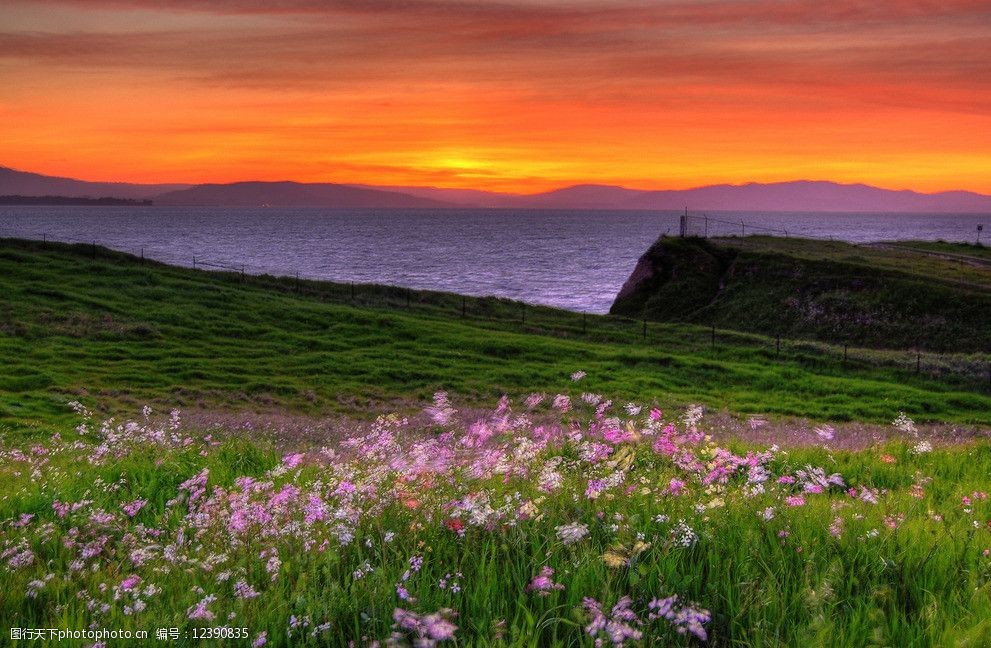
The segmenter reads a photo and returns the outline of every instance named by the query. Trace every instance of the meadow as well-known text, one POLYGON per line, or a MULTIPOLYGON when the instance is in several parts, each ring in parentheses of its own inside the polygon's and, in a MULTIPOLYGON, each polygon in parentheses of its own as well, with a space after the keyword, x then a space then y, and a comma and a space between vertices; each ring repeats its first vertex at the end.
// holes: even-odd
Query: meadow
MULTIPOLYGON (((788 339, 783 353, 765 336, 705 328, 589 316, 492 299, 176 268, 97 248, 5 240, 0 245, 0 616, 7 622, 0 642, 18 646, 228 645, 233 646, 991 646, 991 441, 991 401, 982 374, 913 371, 893 352, 839 347, 788 339), (854 444, 844 422, 874 424, 872 433, 854 444), (237 424, 214 423, 222 413, 237 413, 237 424), (60 628, 61 638, 26 633, 60 628), (725 432, 727 419, 750 436, 725 432), (131 633, 128 640, 99 633, 131 633)), ((941 367, 966 367, 966 354, 949 354, 941 367)))
MULTIPOLYGON (((991 443, 934 448, 904 415, 893 421, 903 440, 857 452, 836 450, 827 424, 817 428, 819 446, 800 449, 719 445, 708 436, 702 407, 668 410, 612 401, 583 390, 580 372, 570 393, 501 400, 490 412, 460 412, 442 392, 415 418, 390 414, 343 432, 339 441, 305 451, 280 453, 262 441, 185 427, 180 412, 142 411, 132 420, 100 421, 82 404, 73 404, 78 425, 22 446, 4 444, 0 466, 0 606, 10 627, 145 632, 160 645, 327 646, 796 646, 984 646, 991 642, 991 504, 987 496, 991 443)), ((128 645, 127 641, 71 639, 12 641, 12 645, 128 645)))
POLYGON ((737 416, 803 417, 814 420, 889 422, 903 409, 920 421, 974 425, 991 423, 987 355, 966 353, 934 355, 838 346, 680 324, 645 323, 616 317, 594 316, 500 300, 372 286, 354 286, 169 267, 96 247, 0 240, 0 429, 27 439, 53 424, 68 424, 66 402, 82 398, 106 415, 132 412, 147 404, 160 408, 285 411, 321 416, 332 412, 373 419, 379 413, 416 408, 439 389, 484 406, 504 394, 519 398, 533 391, 554 392, 567 387, 567 376, 579 369, 589 371, 590 388, 618 399, 663 401, 675 407, 696 403, 737 416))

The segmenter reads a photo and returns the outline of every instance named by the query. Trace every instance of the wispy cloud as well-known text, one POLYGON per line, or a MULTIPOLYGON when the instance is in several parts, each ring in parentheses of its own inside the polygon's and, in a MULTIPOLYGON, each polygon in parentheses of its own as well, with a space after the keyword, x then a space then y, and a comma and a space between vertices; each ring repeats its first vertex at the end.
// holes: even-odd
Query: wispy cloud
MULTIPOLYGON (((779 121, 784 131, 803 125, 812 148, 836 137, 838 125, 860 112, 860 121, 850 124, 850 155, 856 159, 865 143, 859 128, 879 115, 895 115, 890 129, 879 127, 877 143, 892 154, 919 156, 925 137, 955 141, 958 129, 972 129, 991 113, 991 57, 987 43, 991 4, 972 0, 918 1, 711 0, 638 3, 621 0, 478 1, 412 0, 168 0, 17 0, 13 3, 28 28, 0 30, 0 75, 19 102, 40 101, 43 85, 79 88, 80 75, 111 92, 150 82, 190 115, 179 125, 165 118, 160 127, 193 131, 214 124, 217 131, 238 129, 243 115, 220 127, 216 111, 236 100, 249 107, 255 122, 264 121, 266 100, 271 113, 267 128, 272 137, 295 137, 293 123, 328 129, 324 136, 356 147, 357 138, 342 131, 348 126, 384 158, 408 159, 416 146, 505 147, 519 150, 536 137, 549 155, 581 156, 582 142, 601 152, 603 139, 620 136, 655 139, 660 150, 667 141, 692 142, 665 125, 696 128, 695 141, 708 141, 745 123, 765 134, 779 121), (99 28, 72 19, 98 10, 110 16, 99 28), (944 114, 943 132, 933 126, 932 114, 944 114), (692 124, 692 114, 708 120, 708 125, 692 124), (920 128, 904 130, 914 116, 920 128), (150 17, 135 27, 135 16, 150 17)), ((644 165, 646 174, 665 167, 657 160, 644 165)), ((98 92, 80 89, 79 101, 98 92)), ((739 162, 726 160, 727 170, 734 172, 739 162)), ((781 148, 771 137, 765 145, 781 148)))

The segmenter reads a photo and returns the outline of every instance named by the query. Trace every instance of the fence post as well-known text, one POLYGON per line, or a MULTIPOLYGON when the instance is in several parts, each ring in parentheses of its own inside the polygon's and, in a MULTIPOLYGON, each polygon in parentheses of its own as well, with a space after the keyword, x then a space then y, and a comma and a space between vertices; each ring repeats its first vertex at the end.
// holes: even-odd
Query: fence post
POLYGON ((647 321, 645 317, 643 320, 643 340, 646 341, 647 337, 647 321))
POLYGON ((711 328, 711 346, 714 350, 715 346, 716 334, 716 330, 714 324, 713 324, 711 328))
POLYGON ((843 362, 844 366, 845 366, 847 362, 848 350, 848 345, 844 344, 843 362))
POLYGON ((196 269, 196 261, 195 256, 193 256, 192 261, 193 270, 194 269, 196 269))
POLYGON ((525 302, 521 304, 521 325, 524 326, 526 325, 526 306, 525 302))
POLYGON ((410 294, 411 290, 407 287, 405 296, 406 298, 406 308, 408 309, 410 306, 410 294))
POLYGON ((780 357, 780 335, 779 333, 776 337, 776 356, 780 357))
POLYGON ((352 301, 354 300, 355 296, 355 286, 354 281, 350 281, 350 297, 352 301))
POLYGON ((240 275, 241 273, 241 278, 244 279, 245 275, 245 267, 242 263, 240 275))
POLYGON ((583 310, 582 315, 582 336, 586 335, 587 327, 587 315, 583 310))
POLYGON ((92 256, 95 260, 96 256, 96 243, 97 242, 93 241, 92 246, 92 256))
POLYGON ((462 296, 461 314, 462 318, 466 317, 466 296, 462 296))
POLYGON ((741 236, 744 237, 745 237, 745 224, 742 220, 741 222, 741 236))
POLYGON ((918 352, 917 353, 916 374, 919 374, 921 369, 921 352, 916 351, 918 352))
POLYGON ((142 246, 141 251, 141 262, 143 265, 144 261, 144 249, 142 246))

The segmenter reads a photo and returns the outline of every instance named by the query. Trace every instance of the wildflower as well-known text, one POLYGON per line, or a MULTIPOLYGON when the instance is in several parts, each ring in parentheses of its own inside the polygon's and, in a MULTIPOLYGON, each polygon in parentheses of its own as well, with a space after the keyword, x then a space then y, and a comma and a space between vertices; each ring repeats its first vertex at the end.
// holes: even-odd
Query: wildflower
POLYGON ((682 417, 682 421, 690 430, 694 430, 703 417, 704 409, 701 405, 690 405, 682 417))
POLYGON ((120 583, 119 588, 122 591, 127 591, 131 590, 135 587, 141 582, 141 578, 136 575, 131 575, 126 578, 120 583))
POLYGON ((59 502, 58 500, 55 500, 52 505, 53 510, 59 518, 65 518, 69 512, 72 504, 59 502))
POLYGON ((262 648, 267 642, 267 631, 261 631, 256 637, 252 644, 252 648, 262 648))
POLYGON ((793 495, 785 498, 785 502, 787 505, 795 507, 802 506, 805 504, 805 498, 801 495, 793 495))
POLYGON ((525 399, 524 403, 527 410, 532 410, 539 406, 546 398, 546 395, 542 393, 533 393, 525 399))
POLYGON ((35 559, 34 553, 29 549, 24 549, 24 550, 14 553, 8 558, 8 566, 13 569, 25 567, 33 563, 35 559))
POLYGON ((642 538, 629 545, 625 546, 621 544, 612 546, 603 553, 602 557, 607 566, 611 568, 620 568, 628 566, 632 560, 651 547, 651 543, 644 542, 642 538))
POLYGON ((576 543, 589 533, 587 525, 579 523, 568 524, 555 527, 556 535, 564 544, 568 545, 576 543))
POLYGON ((674 595, 661 599, 652 599, 648 605, 649 612, 648 619, 653 620, 662 618, 668 620, 675 628, 679 634, 690 633, 702 641, 707 641, 707 632, 703 626, 711 620, 711 615, 708 610, 697 608, 692 605, 678 605, 678 595, 674 595))
POLYGON ((677 496, 683 493, 686 486, 686 482, 676 478, 672 478, 666 488, 664 492, 668 494, 677 496))
POLYGON ((698 536, 694 530, 683 520, 679 520, 676 526, 670 532, 675 545, 685 548, 693 546, 698 540, 698 536))
POLYGON ((586 372, 580 370, 571 374, 571 381, 577 382, 581 380, 587 376, 586 372))
MULTIPOLYGON (((37 598, 38 594, 45 586, 49 577, 44 580, 36 579, 28 582, 25 594, 28 598, 37 598)), ((48 575, 53 577, 53 574, 48 575)))
POLYGON ((245 600, 255 598, 260 595, 250 584, 243 580, 239 580, 234 586, 235 594, 239 599, 245 600))
POLYGON ((411 611, 396 607, 392 616, 397 627, 401 629, 416 635, 417 639, 416 645, 432 645, 436 642, 441 641, 452 640, 458 628, 451 620, 456 614, 453 610, 445 608, 433 613, 421 616, 411 611))
POLYGON ((825 441, 829 441, 833 439, 835 435, 835 429, 831 426, 827 425, 823 425, 815 428, 814 430, 817 435, 818 436, 825 441))
POLYGON ((447 392, 439 391, 434 394, 432 406, 426 408, 426 412, 431 418, 435 424, 442 426, 447 425, 456 411, 449 403, 447 392))
POLYGON ((900 514, 896 516, 888 515, 884 517, 884 522, 885 526, 894 531, 904 520, 904 514, 900 514))
POLYGON ((592 406, 596 406, 600 404, 603 398, 601 395, 592 393, 585 392, 581 394, 581 399, 586 403, 592 406))
POLYGON ((300 466, 305 457, 305 453, 291 453, 284 455, 281 462, 284 467, 291 470, 300 466))
POLYGON ((139 511, 147 504, 147 501, 143 499, 137 499, 129 503, 122 505, 121 508, 127 516, 132 518, 136 516, 139 511))
POLYGON ((887 464, 892 464, 896 463, 897 459, 893 456, 889 454, 881 454, 881 461, 887 464))
POLYGON ((765 521, 769 521, 774 518, 775 512, 774 507, 767 507, 760 513, 760 517, 765 521))
POLYGON ((632 600, 628 595, 620 599, 612 608, 608 616, 604 612, 601 605, 597 600, 586 597, 583 601, 583 606, 591 619, 585 630, 588 635, 596 638, 596 645, 601 645, 601 640, 597 636, 604 631, 614 646, 620 646, 629 641, 638 641, 643 637, 643 633, 639 628, 643 623, 636 614, 631 610, 632 600))
POLYGON ((594 500, 598 498, 600 494, 607 489, 607 484, 604 480, 598 479, 591 479, 588 483, 585 493, 586 498, 590 500, 594 500))
POLYGON ((542 596, 548 596, 553 590, 564 590, 564 585, 554 582, 552 578, 554 571, 550 566, 544 566, 538 576, 534 577, 527 587, 527 591, 535 592, 542 596))
POLYGON ((187 610, 187 617, 191 620, 198 620, 213 621, 216 617, 215 613, 209 610, 208 606, 218 598, 212 594, 206 596, 195 605, 187 610))
POLYGON ((563 413, 570 411, 571 405, 570 399, 567 395, 560 395, 555 396, 553 400, 553 407, 563 413))
POLYGON ((917 429, 913 420, 907 417, 906 412, 900 412, 898 416, 892 423, 892 425, 901 431, 908 434, 917 435, 917 429))

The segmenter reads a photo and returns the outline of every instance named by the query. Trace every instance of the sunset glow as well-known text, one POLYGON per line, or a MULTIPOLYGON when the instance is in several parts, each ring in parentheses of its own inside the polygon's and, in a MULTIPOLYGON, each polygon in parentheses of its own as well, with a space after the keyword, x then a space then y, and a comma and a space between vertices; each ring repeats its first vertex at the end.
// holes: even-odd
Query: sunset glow
POLYGON ((586 182, 645 188, 682 188, 722 182, 765 182, 809 178, 929 191, 963 188, 991 194, 991 5, 984 0, 880 1, 681 0, 641 3, 624 0, 413 0, 405 3, 386 0, 177 0, 167 3, 138 0, 12 1, 0 7, 0 165, 47 174, 131 182, 223 182, 248 179, 458 187, 527 192, 586 182))

